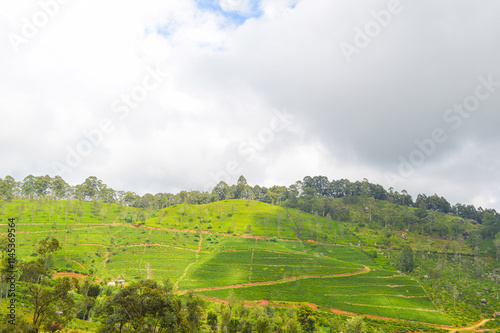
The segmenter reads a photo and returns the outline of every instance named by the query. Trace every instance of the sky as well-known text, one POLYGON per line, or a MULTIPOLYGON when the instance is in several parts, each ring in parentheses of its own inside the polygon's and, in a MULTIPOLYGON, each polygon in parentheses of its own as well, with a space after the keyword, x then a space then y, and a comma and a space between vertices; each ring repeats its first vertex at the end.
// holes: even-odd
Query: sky
POLYGON ((332 179, 367 180, 401 192, 405 188, 414 198, 420 193, 442 195, 450 201, 500 210, 500 42, 500 1, 435 0, 366 0, 344 1, 320 0, 118 0, 30 0, 0 1, 0 178, 10 175, 20 182, 28 175, 60 175, 71 185, 81 184, 88 176, 96 176, 113 189, 146 193, 176 193, 182 190, 210 191, 221 180, 233 185, 242 174, 251 186, 291 185, 307 176, 322 175, 332 179))

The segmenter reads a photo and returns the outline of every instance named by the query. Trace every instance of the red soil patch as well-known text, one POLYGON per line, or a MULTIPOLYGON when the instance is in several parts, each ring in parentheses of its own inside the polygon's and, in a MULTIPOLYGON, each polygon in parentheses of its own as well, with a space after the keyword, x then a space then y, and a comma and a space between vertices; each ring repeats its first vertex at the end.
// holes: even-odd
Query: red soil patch
POLYGON ((85 270, 87 270, 82 264, 74 260, 71 260, 74 262, 79 265, 79 266, 85 270))
POLYGON ((330 308, 330 312, 331 311, 336 314, 347 315, 355 315, 357 314, 353 313, 337 309, 333 308, 330 308))
POLYGON ((85 278, 88 276, 83 274, 71 272, 55 272, 53 276, 54 278, 65 277, 85 278))
POLYGON ((314 304, 310 303, 306 304, 313 310, 316 311, 318 308, 318 306, 314 304))

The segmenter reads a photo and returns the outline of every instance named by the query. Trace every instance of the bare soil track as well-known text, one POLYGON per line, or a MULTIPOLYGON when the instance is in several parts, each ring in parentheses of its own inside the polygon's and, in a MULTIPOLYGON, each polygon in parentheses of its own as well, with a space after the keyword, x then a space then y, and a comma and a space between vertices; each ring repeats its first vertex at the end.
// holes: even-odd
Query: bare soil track
POLYGON ((266 285, 271 285, 289 282, 298 280, 316 278, 326 278, 355 275, 368 273, 371 269, 367 266, 364 266, 364 269, 359 271, 338 274, 328 275, 312 275, 291 277, 275 281, 255 282, 248 282, 250 283, 232 285, 215 287, 199 288, 187 290, 183 290, 179 291, 180 295, 186 293, 190 291, 196 292, 203 291, 215 290, 224 289, 232 289, 246 287, 266 285))

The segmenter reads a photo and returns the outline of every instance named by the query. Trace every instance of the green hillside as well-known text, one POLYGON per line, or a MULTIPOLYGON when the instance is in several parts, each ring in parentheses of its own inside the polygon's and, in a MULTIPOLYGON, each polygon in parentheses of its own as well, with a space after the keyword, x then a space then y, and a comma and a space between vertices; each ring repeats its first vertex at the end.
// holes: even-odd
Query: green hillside
MULTIPOLYGON (((199 295, 209 300, 268 301, 275 305, 287 307, 309 304, 325 316, 325 320, 337 312, 347 317, 364 314, 367 320, 385 320, 383 326, 394 327, 391 321, 413 325, 469 325, 499 307, 496 297, 500 286, 492 273, 500 265, 486 254, 492 254, 492 241, 479 239, 483 226, 453 215, 404 206, 373 198, 352 200, 330 199, 312 215, 287 203, 276 205, 248 199, 231 199, 202 204, 176 204, 160 209, 132 207, 96 201, 33 199, 17 199, 0 204, 0 222, 5 229, 8 218, 16 218, 16 241, 19 264, 39 260, 38 246, 45 237, 58 239, 61 249, 48 257, 54 276, 68 276, 89 281, 106 289, 107 296, 114 295, 117 287, 106 287, 109 282, 124 279, 126 287, 143 280, 171 281, 175 295, 199 295), (405 251, 411 251, 411 269, 404 269, 405 251)), ((90 309, 98 309, 108 298, 101 296, 90 309)), ((22 297, 22 301, 30 304, 30 299, 22 297)))
POLYGON ((59 272, 74 272, 86 275, 92 274, 104 283, 122 278, 129 283, 147 278, 161 281, 169 277, 180 292, 197 289, 204 295, 224 298, 231 287, 240 299, 251 300, 266 299, 276 301, 313 303, 322 307, 399 319, 416 320, 429 323, 450 324, 434 306, 421 287, 412 280, 395 272, 381 271, 381 266, 364 253, 357 244, 358 240, 343 223, 327 218, 260 202, 239 199, 229 200, 202 205, 177 205, 153 212, 150 218, 136 219, 144 211, 106 204, 96 207, 94 202, 80 202, 46 201, 41 203, 17 200, 6 205, 4 217, 17 213, 19 254, 23 260, 36 259, 36 245, 45 237, 56 237, 63 247, 54 256, 54 269, 59 272), (408 286, 409 290, 404 292, 399 289, 384 287, 391 284, 408 286), (383 299, 369 295, 374 288, 380 289, 383 299), (347 285, 357 288, 356 294, 345 294, 347 285), (344 295, 338 295, 340 285, 344 295), (211 291, 207 288, 218 288, 211 291))
POLYGON ((285 239, 310 239, 320 241, 331 241, 345 244, 357 242, 357 238, 348 233, 345 226, 341 223, 325 217, 303 213, 299 209, 285 208, 256 201, 243 199, 233 199, 198 205, 192 205, 184 204, 171 206, 155 213, 156 216, 146 220, 146 225, 152 227, 210 231, 226 234, 274 237, 285 239))

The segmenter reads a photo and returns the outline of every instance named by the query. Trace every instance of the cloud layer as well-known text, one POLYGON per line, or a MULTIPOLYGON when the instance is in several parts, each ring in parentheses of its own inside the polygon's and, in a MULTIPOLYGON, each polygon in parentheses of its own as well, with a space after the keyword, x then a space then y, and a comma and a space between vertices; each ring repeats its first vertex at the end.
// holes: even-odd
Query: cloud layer
POLYGON ((2 154, 0 173, 21 180, 27 175, 62 174, 73 185, 93 174, 113 188, 152 193, 194 189, 207 190, 222 178, 233 184, 242 173, 251 185, 289 185, 307 175, 324 175, 332 179, 348 178, 355 181, 362 178, 411 193, 439 194, 452 201, 499 209, 500 136, 497 131, 500 118, 500 46, 496 41, 500 31, 500 4, 494 0, 483 1, 480 6, 469 1, 360 1, 355 2, 286 0, 158 1, 109 1, 45 0, 0 3, 0 44, 0 150, 2 154))

